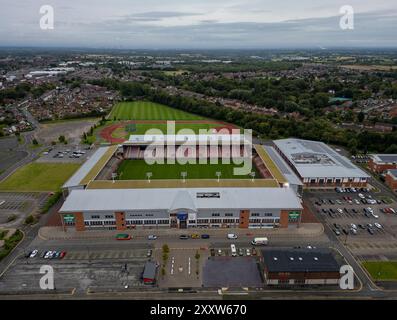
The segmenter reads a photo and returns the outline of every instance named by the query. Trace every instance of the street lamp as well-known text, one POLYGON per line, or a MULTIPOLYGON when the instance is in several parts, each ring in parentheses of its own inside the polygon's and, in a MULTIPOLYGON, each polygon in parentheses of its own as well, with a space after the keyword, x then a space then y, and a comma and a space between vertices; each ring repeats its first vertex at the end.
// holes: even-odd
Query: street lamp
POLYGON ((216 172, 217 180, 217 182, 221 182, 220 181, 221 172, 217 171, 219 172, 216 172))
POLYGON ((249 174, 251 178, 252 183, 253 181, 254 183, 255 173, 256 172, 252 172, 249 174))
POLYGON ((182 180, 182 181, 184 184, 186 180, 187 172, 181 172, 182 180))

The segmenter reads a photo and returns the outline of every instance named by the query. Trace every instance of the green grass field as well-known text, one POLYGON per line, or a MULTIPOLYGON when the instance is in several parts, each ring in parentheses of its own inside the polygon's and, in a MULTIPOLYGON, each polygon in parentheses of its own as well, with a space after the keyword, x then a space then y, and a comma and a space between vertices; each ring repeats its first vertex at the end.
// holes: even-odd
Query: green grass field
MULTIPOLYGON (((233 175, 233 169, 237 166, 234 164, 192 164, 182 165, 177 163, 175 164, 158 164, 150 165, 145 162, 145 160, 124 160, 118 168, 118 176, 120 180, 143 180, 147 179, 146 174, 148 172, 152 172, 152 176, 151 179, 181 179, 181 172, 187 172, 187 179, 217 179, 216 172, 221 172, 221 179, 247 179, 251 177, 247 176, 241 176, 233 175)), ((259 178, 259 174, 256 172, 256 168, 253 165, 253 169, 256 173, 256 177, 259 178)))
POLYGON ((374 280, 397 280, 397 261, 366 261, 362 263, 364 267, 369 273, 374 280))
POLYGON ((163 105, 156 103, 145 101, 136 101, 132 102, 121 102, 115 105, 112 110, 109 116, 109 119, 124 120, 199 120, 204 118, 199 116, 176 109, 163 105))
POLYGON ((5 191, 54 191, 59 190, 63 183, 79 168, 80 164, 60 163, 31 163, 20 168, 5 180, 0 183, 0 190, 5 191))

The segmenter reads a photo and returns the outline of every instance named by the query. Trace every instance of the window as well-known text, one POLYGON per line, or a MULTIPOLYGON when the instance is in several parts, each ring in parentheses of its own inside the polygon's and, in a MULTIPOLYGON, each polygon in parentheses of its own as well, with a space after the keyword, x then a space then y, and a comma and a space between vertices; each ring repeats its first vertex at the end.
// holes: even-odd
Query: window
POLYGON ((156 224, 156 220, 144 220, 144 224, 146 225, 147 224, 156 224))
POLYGON ((209 223, 209 220, 207 219, 199 219, 198 218, 197 223, 209 223))
POLYGON ((158 220, 157 223, 160 224, 165 225, 169 225, 170 221, 169 223, 169 220, 163 219, 165 220, 158 220))
POLYGON ((98 215, 93 215, 92 214, 91 219, 98 219, 101 217, 98 215))
POLYGON ((222 220, 220 219, 210 219, 210 223, 222 223, 222 220))
POLYGON ((265 213, 264 216, 266 217, 270 217, 274 215, 271 213, 265 213))
POLYGON ((212 213, 212 217, 219 217, 220 215, 220 213, 212 213))
POLYGON ((235 219, 223 219, 223 223, 235 223, 235 219))
POLYGON ((112 219, 115 217, 112 215, 105 215, 105 219, 112 219))
POLYGON ((252 216, 253 217, 257 217, 261 215, 258 213, 252 213, 251 217, 252 216))
POLYGON ((232 217, 233 215, 233 213, 225 213, 225 217, 232 217))

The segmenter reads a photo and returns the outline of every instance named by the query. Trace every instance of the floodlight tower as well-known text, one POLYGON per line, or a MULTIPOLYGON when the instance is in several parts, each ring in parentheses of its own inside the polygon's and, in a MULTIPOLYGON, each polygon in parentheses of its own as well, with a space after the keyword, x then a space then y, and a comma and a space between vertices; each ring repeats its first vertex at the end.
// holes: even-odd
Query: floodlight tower
POLYGON ((216 172, 217 180, 218 184, 220 181, 221 172, 217 171, 219 172, 216 172))
POLYGON ((147 172, 146 175, 147 178, 149 183, 151 182, 152 172, 147 172))
POLYGON ((249 174, 251 178, 252 183, 253 181, 254 183, 255 173, 256 172, 252 172, 249 174))
POLYGON ((115 183, 115 179, 117 178, 117 174, 118 173, 114 172, 111 174, 112 180, 112 182, 115 183))
POLYGON ((187 172, 181 172, 182 182, 185 183, 186 181, 187 172))

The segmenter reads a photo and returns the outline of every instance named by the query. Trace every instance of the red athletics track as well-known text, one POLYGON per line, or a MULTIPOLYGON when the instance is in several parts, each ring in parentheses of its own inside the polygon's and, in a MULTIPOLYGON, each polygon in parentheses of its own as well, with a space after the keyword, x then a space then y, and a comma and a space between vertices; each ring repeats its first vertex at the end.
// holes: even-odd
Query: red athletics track
MULTIPOLYGON (((108 142, 113 144, 117 143, 121 143, 125 141, 125 139, 112 137, 112 135, 115 130, 128 124, 166 124, 168 120, 136 120, 132 121, 128 121, 115 124, 104 128, 100 133, 101 137, 108 142)), ((175 121, 176 124, 219 124, 223 126, 216 128, 218 131, 222 129, 228 129, 230 133, 232 129, 238 129, 238 127, 234 125, 225 122, 205 120, 200 120, 186 121, 180 120, 182 121, 175 121)))

